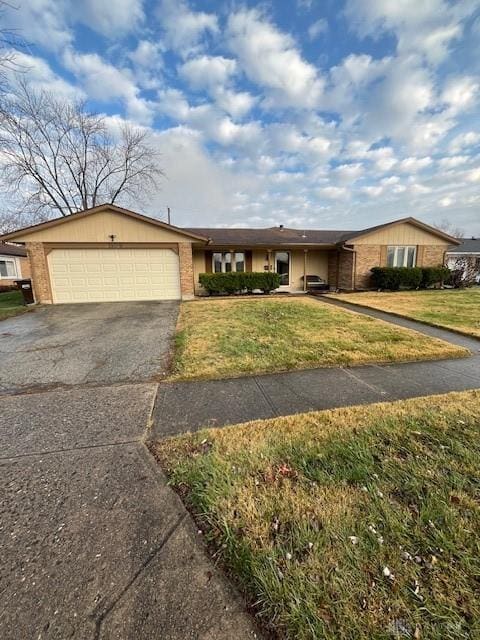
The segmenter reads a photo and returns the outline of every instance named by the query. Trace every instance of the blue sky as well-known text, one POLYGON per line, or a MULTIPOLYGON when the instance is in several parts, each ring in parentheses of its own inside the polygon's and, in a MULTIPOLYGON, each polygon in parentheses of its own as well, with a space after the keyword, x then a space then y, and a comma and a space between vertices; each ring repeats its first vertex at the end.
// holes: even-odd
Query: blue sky
POLYGON ((170 0, 23 0, 17 11, 8 11, 4 18, 23 35, 29 46, 20 55, 34 84, 68 98, 85 97, 92 108, 107 115, 113 131, 124 118, 150 130, 152 144, 160 150, 165 179, 144 210, 160 217, 170 205, 175 225, 270 226, 280 224, 302 228, 361 228, 411 214, 433 224, 445 219, 471 234, 480 232, 480 0, 298 0, 259 3, 170 0))

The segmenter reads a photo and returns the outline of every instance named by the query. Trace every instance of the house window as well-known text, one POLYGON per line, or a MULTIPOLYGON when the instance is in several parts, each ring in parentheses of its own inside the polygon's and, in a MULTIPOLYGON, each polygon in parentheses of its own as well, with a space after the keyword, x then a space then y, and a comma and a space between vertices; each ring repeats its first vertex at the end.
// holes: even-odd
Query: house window
POLYGON ((17 278, 17 273, 16 264, 14 260, 0 259, 0 278, 17 278))
POLYGON ((245 252, 214 252, 212 258, 213 273, 228 273, 232 271, 242 272, 245 271, 245 252))
POLYGON ((416 246, 387 246, 387 266, 392 267, 414 267, 416 263, 416 246))

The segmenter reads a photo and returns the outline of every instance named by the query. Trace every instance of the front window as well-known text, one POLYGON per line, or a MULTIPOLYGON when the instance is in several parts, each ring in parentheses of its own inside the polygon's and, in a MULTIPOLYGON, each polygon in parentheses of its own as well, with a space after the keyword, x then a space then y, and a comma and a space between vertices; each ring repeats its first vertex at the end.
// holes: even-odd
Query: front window
POLYGON ((213 273, 228 273, 232 271, 241 272, 245 271, 245 252, 213 252, 212 261, 213 273))
POLYGON ((387 246, 387 267, 414 267, 416 263, 416 246, 387 246))
POLYGON ((0 278, 16 278, 17 276, 16 264, 14 260, 0 259, 0 278))

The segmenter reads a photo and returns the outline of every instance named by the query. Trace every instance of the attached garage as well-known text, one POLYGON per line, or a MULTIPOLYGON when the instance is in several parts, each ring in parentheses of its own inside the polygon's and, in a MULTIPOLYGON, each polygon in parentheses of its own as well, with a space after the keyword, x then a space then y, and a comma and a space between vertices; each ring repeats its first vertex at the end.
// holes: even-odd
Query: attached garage
POLYGON ((194 297, 193 258, 193 245, 197 248, 207 245, 208 239, 153 218, 112 205, 107 204, 33 226, 5 235, 2 239, 25 244, 29 258, 36 301, 42 303, 73 303, 189 299, 194 297))
POLYGON ((146 300, 172 300, 181 298, 179 261, 178 254, 171 249, 154 249, 130 248, 126 249, 106 248, 89 248, 85 249, 53 249, 47 256, 53 299, 53 303, 100 302, 146 300))

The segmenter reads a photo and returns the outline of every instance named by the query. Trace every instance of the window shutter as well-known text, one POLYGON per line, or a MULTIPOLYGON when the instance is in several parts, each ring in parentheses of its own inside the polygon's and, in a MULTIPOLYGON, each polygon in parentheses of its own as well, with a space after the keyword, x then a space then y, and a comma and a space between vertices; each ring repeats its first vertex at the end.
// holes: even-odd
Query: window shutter
POLYGON ((248 272, 252 272, 252 252, 251 250, 247 250, 246 252, 245 250, 245 271, 248 272))
POLYGON ((425 245, 418 245, 417 247, 416 264, 415 266, 421 267, 423 266, 425 245))
POLYGON ((205 251, 205 272, 208 273, 212 273, 212 264, 213 252, 211 251, 205 251))
POLYGON ((385 267, 387 264, 387 245, 382 245, 380 251, 380 267, 385 267))

